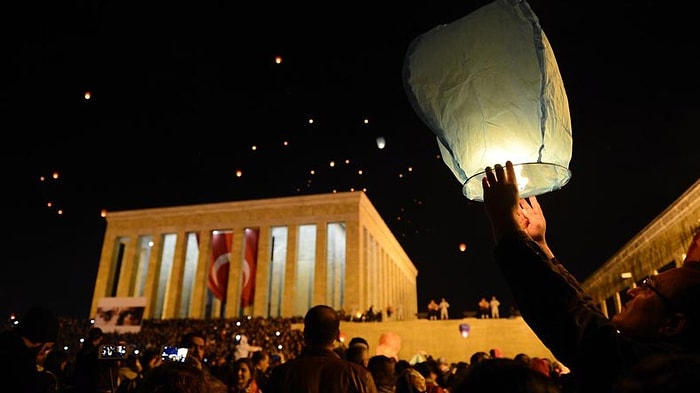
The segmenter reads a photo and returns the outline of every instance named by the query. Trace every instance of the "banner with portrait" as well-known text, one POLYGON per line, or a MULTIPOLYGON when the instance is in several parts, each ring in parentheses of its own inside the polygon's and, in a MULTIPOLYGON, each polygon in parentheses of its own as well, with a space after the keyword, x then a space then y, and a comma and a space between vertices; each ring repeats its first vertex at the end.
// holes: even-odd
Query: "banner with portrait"
POLYGON ((105 332, 128 333, 136 333, 140 332, 146 304, 146 297, 104 297, 99 300, 95 320, 94 327, 99 327, 105 332))

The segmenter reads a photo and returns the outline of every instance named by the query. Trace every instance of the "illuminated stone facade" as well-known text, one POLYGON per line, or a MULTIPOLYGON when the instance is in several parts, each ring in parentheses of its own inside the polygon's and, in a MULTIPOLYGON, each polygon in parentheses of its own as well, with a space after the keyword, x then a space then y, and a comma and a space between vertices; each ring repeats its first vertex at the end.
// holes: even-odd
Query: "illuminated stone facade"
POLYGON ((627 290, 637 285, 645 278, 671 268, 681 265, 694 234, 700 229, 700 179, 681 196, 634 237, 600 268, 582 283, 584 288, 598 303, 601 309, 610 317, 619 312, 627 297, 627 290))
POLYGON ((329 194, 111 212, 106 216, 107 224, 90 314, 96 315, 99 299, 107 297, 145 297, 147 301, 143 318, 232 318, 247 315, 267 317, 302 316, 311 305, 324 304, 355 313, 367 310, 371 305, 376 310, 401 307, 406 320, 416 318, 417 309, 416 268, 363 191, 329 194), (218 298, 210 281, 214 272, 212 265, 219 267, 228 263, 228 272, 213 281, 226 296, 218 298), (255 284, 250 301, 241 295, 255 284), (228 235, 222 246, 216 246, 215 239, 228 235))

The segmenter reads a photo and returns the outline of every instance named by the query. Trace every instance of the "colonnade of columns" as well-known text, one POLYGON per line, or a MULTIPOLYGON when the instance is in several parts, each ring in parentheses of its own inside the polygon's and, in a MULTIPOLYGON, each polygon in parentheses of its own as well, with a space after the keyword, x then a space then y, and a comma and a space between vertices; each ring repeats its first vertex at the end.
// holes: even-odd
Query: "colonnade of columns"
MULTIPOLYGON (((145 318, 233 318, 245 315, 269 317, 291 317, 315 304, 328 304, 338 309, 354 307, 379 309, 402 306, 407 316, 414 316, 417 310, 416 269, 363 193, 353 192, 314 197, 297 197, 301 205, 317 204, 308 217, 300 216, 298 209, 291 208, 295 197, 272 200, 267 205, 256 210, 246 209, 245 202, 240 202, 184 207, 149 209, 109 213, 90 315, 95 315, 101 297, 125 298, 146 297, 145 318), (232 232, 225 301, 216 300, 207 286, 212 264, 212 234, 218 231, 232 232), (258 234, 255 267, 255 288, 253 305, 242 308, 240 300, 245 248, 245 231, 254 227, 258 234), (274 255, 272 231, 284 230, 286 243, 283 247, 285 253, 279 258, 274 255), (298 265, 301 253, 298 247, 314 247, 313 260, 306 271, 306 264, 298 265), (314 239, 300 242, 299 226, 315 226, 314 239), (313 280, 299 284, 297 278, 298 274, 313 275, 313 280), (329 256, 329 252, 343 246, 346 253, 341 256, 329 256), (300 296, 303 291, 310 291, 311 297, 300 296), (329 230, 332 226, 335 235, 329 240, 329 230), (329 241, 341 242, 341 246, 329 245, 329 241), (336 239, 344 231, 345 240, 336 239), (257 223, 250 226, 242 223, 257 223)), ((266 205, 264 199, 256 204, 266 205)))

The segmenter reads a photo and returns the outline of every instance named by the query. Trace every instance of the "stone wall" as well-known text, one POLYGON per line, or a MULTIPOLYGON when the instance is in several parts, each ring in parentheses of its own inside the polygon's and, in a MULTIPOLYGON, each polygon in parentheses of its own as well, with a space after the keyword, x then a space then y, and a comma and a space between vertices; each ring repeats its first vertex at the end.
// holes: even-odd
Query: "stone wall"
MULTIPOLYGON (((388 332, 396 333, 401 339, 401 350, 398 358, 409 360, 416 354, 424 352, 435 357, 444 357, 450 362, 469 361, 469 357, 476 351, 488 351, 492 348, 499 348, 505 356, 511 358, 520 353, 525 353, 533 357, 545 357, 556 360, 553 354, 537 337, 521 317, 513 318, 487 319, 469 318, 431 321, 426 319, 403 321, 365 322, 341 322, 341 333, 347 341, 356 336, 364 337, 370 344, 371 353, 374 354, 382 334, 388 332), (470 335, 465 339, 460 335, 459 324, 470 324, 470 335)), ((303 323, 294 327, 303 330, 303 323)))

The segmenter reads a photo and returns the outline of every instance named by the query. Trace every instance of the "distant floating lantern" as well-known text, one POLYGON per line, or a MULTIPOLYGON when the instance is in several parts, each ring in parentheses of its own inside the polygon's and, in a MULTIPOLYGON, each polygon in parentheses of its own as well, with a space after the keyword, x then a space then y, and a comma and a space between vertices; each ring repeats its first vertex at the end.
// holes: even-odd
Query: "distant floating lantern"
POLYGON ((383 148, 387 145, 386 144, 385 138, 380 136, 381 137, 377 137, 376 140, 377 147, 380 149, 385 149, 383 148))
POLYGON ((462 193, 470 200, 483 201, 482 179, 485 167, 513 161, 522 197, 542 194, 559 189, 568 183, 571 173, 568 167, 572 152, 572 135, 568 101, 553 51, 534 13, 525 0, 496 0, 450 24, 438 26, 419 36, 411 43, 404 61, 403 78, 408 98, 417 114, 436 136, 443 160, 463 186, 462 193))
POLYGON ((462 338, 466 338, 469 336, 470 330, 470 325, 465 323, 459 325, 459 331, 462 338))
POLYGON ((459 249, 461 252, 465 252, 467 247, 465 243, 460 243, 459 248, 459 249))
POLYGON ((400 352, 402 344, 401 343, 401 337, 397 333, 393 332, 385 332, 381 334, 379 339, 379 343, 376 349, 376 355, 383 355, 398 360, 399 358, 398 353, 400 352))

